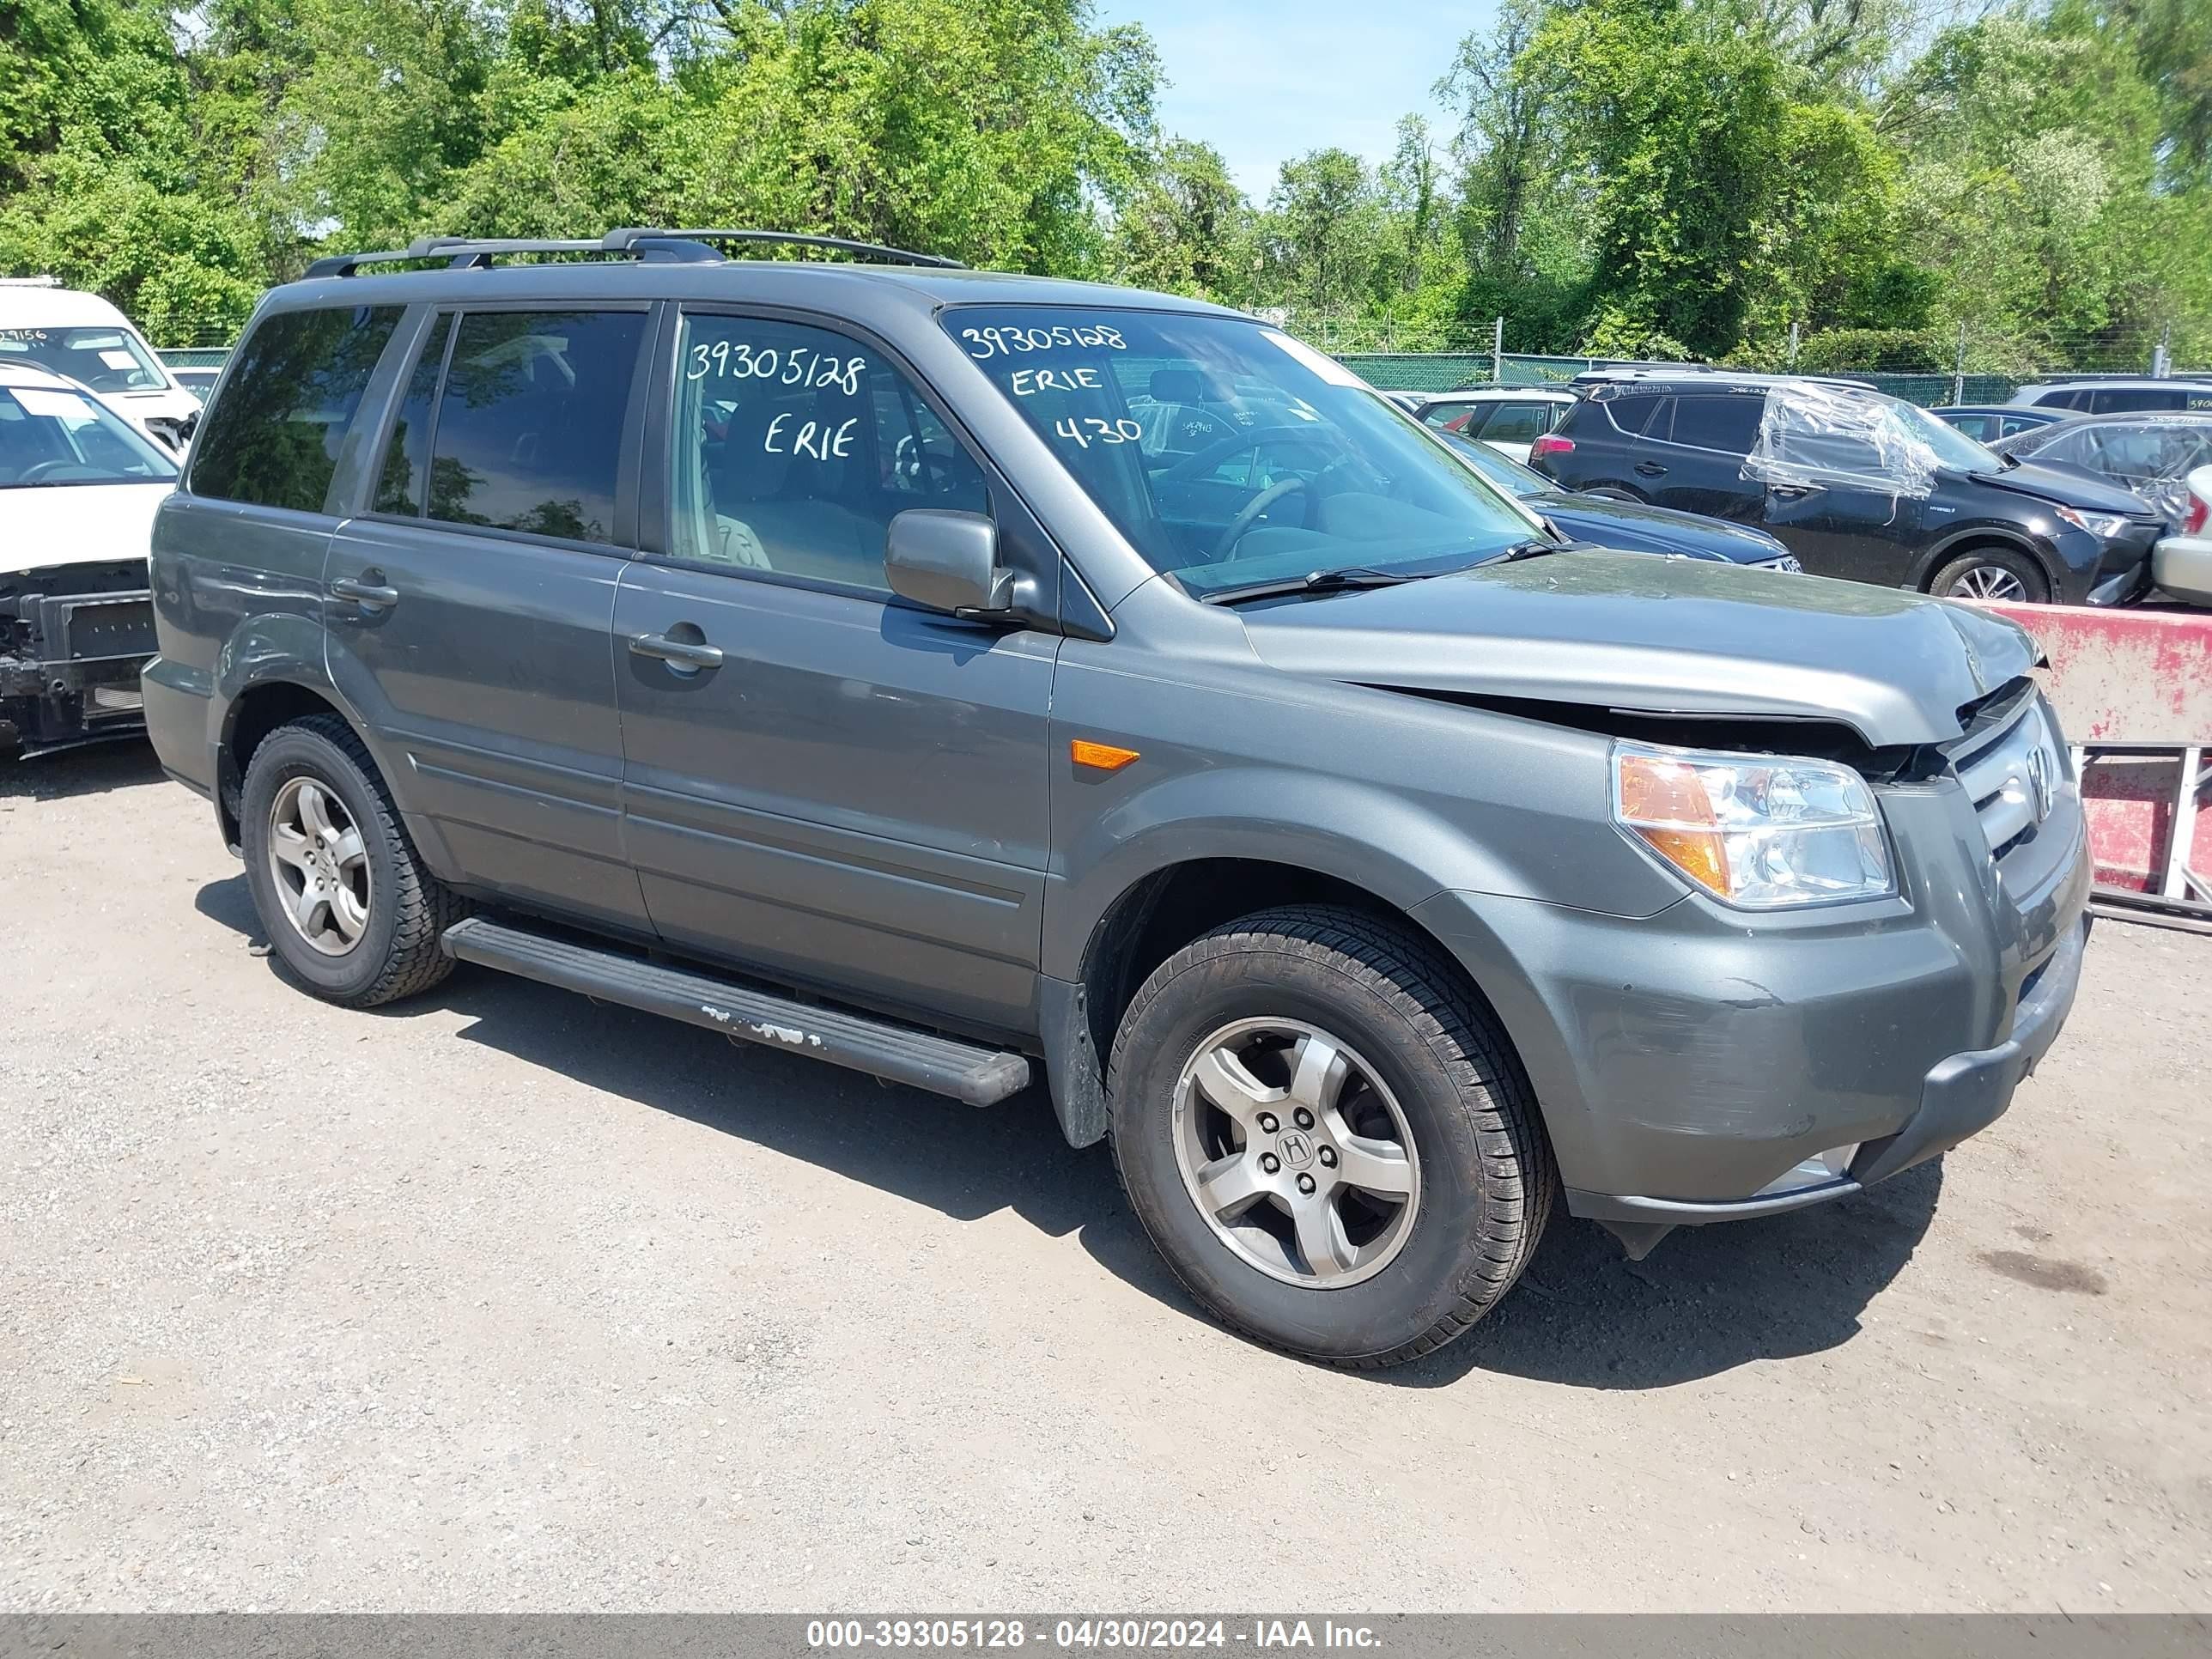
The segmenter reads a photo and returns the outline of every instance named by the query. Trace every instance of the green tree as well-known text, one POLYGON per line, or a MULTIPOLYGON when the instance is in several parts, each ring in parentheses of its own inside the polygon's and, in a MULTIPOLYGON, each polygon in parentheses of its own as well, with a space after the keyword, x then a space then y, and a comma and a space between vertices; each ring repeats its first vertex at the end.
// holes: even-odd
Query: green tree
POLYGON ((1375 292, 1384 216, 1373 176, 1364 161, 1343 149, 1319 149, 1283 163, 1269 200, 1262 229, 1267 290, 1294 307, 1319 312, 1364 306, 1375 292))
POLYGON ((1224 304, 1242 305, 1253 300, 1259 255, 1251 207, 1230 175, 1224 157, 1210 146, 1182 140, 1166 141, 1136 183, 1115 218, 1113 262, 1116 277, 1139 286, 1201 296, 1224 304))

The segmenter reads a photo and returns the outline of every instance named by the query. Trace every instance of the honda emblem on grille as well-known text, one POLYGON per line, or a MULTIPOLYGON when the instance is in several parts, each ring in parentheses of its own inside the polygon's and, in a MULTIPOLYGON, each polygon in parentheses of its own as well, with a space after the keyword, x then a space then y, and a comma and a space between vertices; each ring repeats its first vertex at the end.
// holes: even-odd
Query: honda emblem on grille
POLYGON ((2027 758, 2027 769, 2034 821, 2039 825, 2049 817, 2053 803, 2053 788, 2051 773, 2051 757, 2048 750, 2039 744, 2029 750, 2027 758))

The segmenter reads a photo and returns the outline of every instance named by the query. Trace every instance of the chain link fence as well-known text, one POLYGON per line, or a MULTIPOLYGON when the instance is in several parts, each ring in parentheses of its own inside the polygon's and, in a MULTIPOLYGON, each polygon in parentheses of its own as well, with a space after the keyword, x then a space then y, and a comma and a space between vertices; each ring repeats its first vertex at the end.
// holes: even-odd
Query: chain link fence
MULTIPOLYGON (((1676 366, 1607 358, 1464 351, 1446 353, 1336 353, 1337 359, 1380 390, 1442 393, 1472 387, 1563 386, 1585 372, 1608 368, 1676 366)), ((2030 380, 2070 379, 2076 371, 2052 368, 2031 376, 1890 371, 1844 368, 1822 370, 1823 376, 1863 382, 1884 393, 1925 407, 2002 404, 2030 380)), ((2212 372, 2177 368, 2170 372, 2178 378, 2212 377, 2212 372)), ((2081 372, 2110 374, 2112 370, 2081 372)))

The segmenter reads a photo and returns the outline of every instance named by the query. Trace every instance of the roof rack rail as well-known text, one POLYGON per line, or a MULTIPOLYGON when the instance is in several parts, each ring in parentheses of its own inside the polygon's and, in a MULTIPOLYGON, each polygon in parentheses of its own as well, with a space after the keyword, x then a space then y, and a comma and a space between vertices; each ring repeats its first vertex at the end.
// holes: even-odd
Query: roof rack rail
POLYGON ((448 235, 424 235, 403 249, 325 256, 312 262, 304 275, 308 278, 355 276, 364 265, 444 259, 450 269, 489 269, 499 256, 523 253, 592 253, 625 257, 649 262, 715 262, 724 258, 711 245, 717 242, 787 245, 835 250, 872 259, 920 266, 965 269, 958 260, 843 238, 746 228, 672 229, 632 227, 612 229, 599 239, 480 239, 448 235))
POLYGON ((50 289, 62 286, 60 278, 51 274, 17 277, 0 277, 0 287, 10 287, 50 289))
POLYGON ((741 228, 684 229, 624 228, 611 230, 602 240, 608 251, 629 251, 645 245, 686 241, 704 244, 717 242, 787 245, 834 250, 884 262, 934 268, 967 269, 961 260, 848 238, 777 231, 741 228))

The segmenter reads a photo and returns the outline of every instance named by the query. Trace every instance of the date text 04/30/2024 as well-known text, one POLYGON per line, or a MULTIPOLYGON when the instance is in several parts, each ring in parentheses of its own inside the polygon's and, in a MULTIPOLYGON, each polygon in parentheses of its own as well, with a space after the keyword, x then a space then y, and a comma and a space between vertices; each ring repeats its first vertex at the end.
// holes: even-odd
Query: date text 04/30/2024
POLYGON ((1325 1620, 1287 1619, 1232 1621, 1217 1618, 1066 1618, 1051 1620, 1014 1618, 931 1618, 891 1620, 853 1618, 810 1620, 806 1629, 807 1646, 821 1650, 893 1649, 931 1650, 1012 1649, 1182 1650, 1244 1648, 1256 1650, 1328 1649, 1374 1650, 1382 1644, 1372 1627, 1325 1620))

